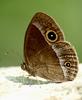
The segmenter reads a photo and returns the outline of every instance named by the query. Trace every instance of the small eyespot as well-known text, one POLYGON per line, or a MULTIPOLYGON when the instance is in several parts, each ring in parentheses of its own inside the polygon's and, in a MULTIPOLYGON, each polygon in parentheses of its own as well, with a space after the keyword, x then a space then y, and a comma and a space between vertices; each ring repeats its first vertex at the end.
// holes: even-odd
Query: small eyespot
POLYGON ((72 66, 71 65, 70 62, 65 62, 65 66, 68 67, 72 66))
POLYGON ((49 41, 51 42, 55 42, 57 39, 57 35, 54 31, 50 30, 46 32, 46 36, 49 41))

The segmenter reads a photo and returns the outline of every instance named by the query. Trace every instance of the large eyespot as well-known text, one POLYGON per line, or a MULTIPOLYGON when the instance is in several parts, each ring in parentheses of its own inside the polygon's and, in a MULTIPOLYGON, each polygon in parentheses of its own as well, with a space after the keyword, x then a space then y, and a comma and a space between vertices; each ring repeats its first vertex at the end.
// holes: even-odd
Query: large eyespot
POLYGON ((70 62, 65 62, 65 67, 70 67, 71 66, 70 62))
POLYGON ((50 30, 46 32, 46 36, 49 41, 51 42, 55 42, 57 39, 58 38, 56 33, 54 31, 50 30))

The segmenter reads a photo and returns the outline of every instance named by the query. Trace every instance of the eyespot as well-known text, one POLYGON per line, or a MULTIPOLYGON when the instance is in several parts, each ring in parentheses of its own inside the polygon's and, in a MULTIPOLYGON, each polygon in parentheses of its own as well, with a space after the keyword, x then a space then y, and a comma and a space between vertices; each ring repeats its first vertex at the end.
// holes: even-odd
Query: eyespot
POLYGON ((50 30, 46 32, 46 36, 49 41, 51 42, 55 42, 57 39, 58 38, 56 33, 54 31, 50 30))
POLYGON ((65 66, 68 67, 72 66, 71 65, 70 62, 65 62, 65 66))

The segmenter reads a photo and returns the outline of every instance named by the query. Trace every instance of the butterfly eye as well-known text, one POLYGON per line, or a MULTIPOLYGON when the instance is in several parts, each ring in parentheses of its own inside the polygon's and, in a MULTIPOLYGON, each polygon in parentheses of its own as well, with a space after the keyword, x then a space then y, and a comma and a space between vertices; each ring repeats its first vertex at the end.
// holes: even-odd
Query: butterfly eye
POLYGON ((72 66, 71 65, 70 62, 65 62, 65 66, 68 67, 72 66))
POLYGON ((50 30, 46 32, 46 36, 49 41, 51 42, 55 42, 57 39, 57 35, 54 31, 50 30))

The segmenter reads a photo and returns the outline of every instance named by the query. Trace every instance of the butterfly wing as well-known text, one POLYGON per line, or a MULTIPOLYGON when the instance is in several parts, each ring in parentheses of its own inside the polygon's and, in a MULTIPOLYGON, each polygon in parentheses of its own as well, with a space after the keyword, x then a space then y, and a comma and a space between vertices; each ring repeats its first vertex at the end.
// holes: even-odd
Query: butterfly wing
POLYGON ((56 43, 56 44, 52 46, 53 50, 56 52, 57 56, 59 59, 60 65, 63 71, 65 78, 65 80, 69 80, 67 81, 72 80, 76 77, 78 70, 78 58, 75 50, 74 47, 72 47, 70 43, 66 42, 60 42, 56 43))
POLYGON ((28 27, 25 35, 24 44, 24 56, 25 62, 22 66, 22 70, 23 69, 29 72, 31 75, 36 76, 36 75, 55 82, 61 82, 65 81, 72 80, 74 79, 77 73, 78 69, 78 60, 75 51, 69 43, 65 42, 64 35, 64 34, 57 23, 49 16, 43 13, 39 12, 40 13, 36 13, 32 19, 28 27))
MULTIPOLYGON (((25 35, 24 44, 24 56, 25 62, 23 67, 22 65, 22 68, 28 70, 28 72, 33 74, 34 73, 36 72, 34 71, 35 72, 31 72, 35 67, 32 66, 33 58, 34 60, 35 55, 37 55, 37 53, 41 51, 46 47, 48 48, 50 44, 46 38, 46 32, 50 30, 52 30, 56 32, 58 38, 57 38, 56 42, 62 40, 60 41, 64 41, 64 35, 62 31, 55 21, 49 16, 43 13, 39 12, 40 13, 36 13, 32 19, 28 27, 25 35)), ((56 55, 55 53, 54 55, 56 55)), ((38 57, 39 59, 39 56, 38 57)))

